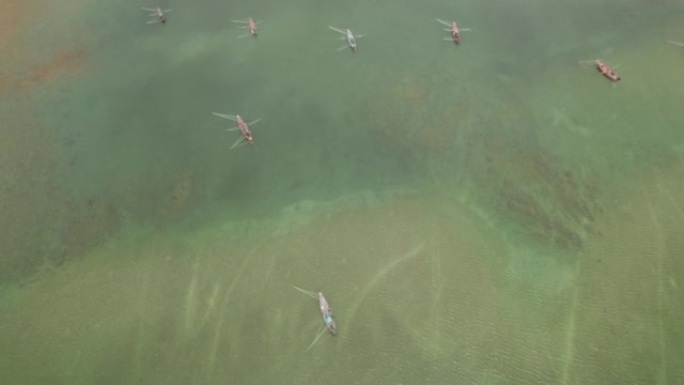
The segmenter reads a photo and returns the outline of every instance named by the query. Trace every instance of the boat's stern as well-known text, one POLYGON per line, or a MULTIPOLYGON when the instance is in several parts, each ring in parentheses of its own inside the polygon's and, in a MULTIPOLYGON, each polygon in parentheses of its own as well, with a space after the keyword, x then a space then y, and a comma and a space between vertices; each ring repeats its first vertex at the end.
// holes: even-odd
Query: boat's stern
POLYGON ((331 335, 335 336, 337 332, 336 324, 333 318, 332 319, 332 314, 331 314, 328 316, 329 318, 326 317, 325 321, 327 330, 329 331, 331 335))

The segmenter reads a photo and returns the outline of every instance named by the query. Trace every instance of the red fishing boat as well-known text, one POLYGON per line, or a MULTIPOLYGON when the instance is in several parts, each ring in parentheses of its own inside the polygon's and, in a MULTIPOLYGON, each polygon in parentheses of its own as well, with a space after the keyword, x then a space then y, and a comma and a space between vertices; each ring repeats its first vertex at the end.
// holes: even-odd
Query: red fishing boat
POLYGON ((621 80, 621 77, 616 73, 614 69, 609 66, 601 59, 596 60, 582 61, 579 63, 586 64, 594 64, 600 73, 613 82, 617 82, 621 80))
POLYGON ((451 38, 444 38, 444 40, 451 40, 456 44, 460 44, 461 41, 460 32, 466 31, 470 31, 470 29, 460 29, 455 21, 449 23, 445 21, 440 19, 436 19, 438 22, 448 27, 450 27, 444 30, 450 32, 451 38))
POLYGON ((149 16, 157 18, 155 20, 151 20, 146 23, 149 24, 160 23, 165 24, 167 20, 165 13, 167 13, 171 11, 171 9, 167 9, 163 10, 159 7, 155 8, 148 8, 142 7, 143 10, 147 11, 152 12, 149 16))
POLYGON ((243 38, 248 36, 252 36, 256 38, 258 34, 258 29, 257 25, 264 21, 263 20, 255 21, 250 17, 249 16, 248 20, 230 20, 235 23, 247 24, 240 28, 248 28, 249 30, 249 34, 243 35, 238 38, 243 38))
POLYGON ((227 131, 233 131, 240 130, 241 136, 230 148, 231 150, 241 144, 245 141, 250 144, 256 149, 256 146, 254 142, 254 138, 250 126, 254 125, 260 121, 261 119, 256 120, 248 123, 243 120, 239 115, 231 115, 213 112, 212 114, 219 117, 233 121, 237 123, 237 127, 227 129, 227 131))

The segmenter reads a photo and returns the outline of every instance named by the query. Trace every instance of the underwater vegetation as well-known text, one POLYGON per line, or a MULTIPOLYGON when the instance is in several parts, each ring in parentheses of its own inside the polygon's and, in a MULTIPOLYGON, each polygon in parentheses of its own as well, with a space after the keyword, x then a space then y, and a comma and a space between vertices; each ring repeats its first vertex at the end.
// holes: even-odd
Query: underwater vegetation
POLYGON ((436 183, 455 179, 460 181, 456 189, 464 191, 491 221, 504 225, 516 237, 521 236, 542 246, 577 252, 583 248, 587 237, 591 233, 596 214, 602 210, 596 174, 592 170, 567 166, 563 161, 539 144, 535 131, 538 125, 531 107, 506 95, 484 95, 467 87, 457 90, 461 93, 450 99, 449 103, 439 103, 433 108, 434 101, 446 98, 436 94, 425 80, 404 75, 388 89, 387 93, 374 104, 370 104, 366 114, 373 119, 373 131, 379 144, 387 147, 401 161, 417 163, 428 172, 436 183))
POLYGON ((580 174, 564 166, 550 154, 538 149, 521 148, 493 139, 475 144, 473 148, 484 155, 474 163, 469 175, 476 188, 481 191, 493 215, 515 225, 519 232, 545 245, 567 250, 577 250, 583 247, 586 236, 591 233, 596 211, 601 210, 595 185, 590 178, 580 174))

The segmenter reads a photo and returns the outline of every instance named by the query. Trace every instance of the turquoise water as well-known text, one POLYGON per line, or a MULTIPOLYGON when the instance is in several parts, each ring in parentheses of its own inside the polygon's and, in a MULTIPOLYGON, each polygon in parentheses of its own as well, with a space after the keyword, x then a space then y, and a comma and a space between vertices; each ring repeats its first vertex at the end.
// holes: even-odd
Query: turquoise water
POLYGON ((0 345, 0 380, 13 384, 367 384, 601 384, 605 383, 676 384, 684 381, 681 289, 684 215, 684 138, 681 107, 684 51, 665 41, 684 39, 682 6, 675 2, 486 2, 290 2, 165 2, 159 6, 172 9, 167 25, 148 25, 142 2, 82 4, 74 0, 58 4, 34 1, 44 18, 22 30, 20 55, 4 59, 3 70, 16 83, 0 88, 4 120, 1 162, 2 233, 0 345), (291 285, 325 293, 336 315, 339 335, 323 337, 307 350, 323 325, 314 300, 294 290, 291 285), (245 145, 229 151, 238 133, 225 131, 232 123, 211 115, 212 111, 263 120, 252 128, 258 150, 245 145), (615 86, 579 61, 601 58, 616 67, 623 80, 615 86), (336 50, 344 43, 330 25, 363 34, 357 53, 336 50), (238 37, 244 33, 230 19, 264 19, 258 39, 238 37), (455 46, 436 19, 457 20, 464 29, 461 46, 455 46))

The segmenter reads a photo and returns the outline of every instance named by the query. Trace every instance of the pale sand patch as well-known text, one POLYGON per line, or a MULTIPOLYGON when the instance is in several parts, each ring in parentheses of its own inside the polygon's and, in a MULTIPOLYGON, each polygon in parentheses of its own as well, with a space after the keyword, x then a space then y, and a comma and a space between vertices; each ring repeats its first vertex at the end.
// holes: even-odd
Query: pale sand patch
POLYGON ((681 304, 682 293, 672 281, 681 280, 684 275, 684 263, 680 257, 684 252, 684 243, 680 235, 684 227, 684 216, 681 209, 684 205, 681 192, 684 187, 684 168, 681 161, 676 167, 653 169, 651 174, 629 188, 607 208, 607 215, 601 220, 603 236, 591 243, 586 255, 578 263, 581 272, 577 281, 577 308, 571 318, 576 323, 574 338, 568 341, 568 348, 575 351, 564 383, 579 384, 592 382, 679 383, 684 379, 684 369, 681 365, 681 358, 684 354, 680 321, 684 316, 681 304))
POLYGON ((17 384, 46 376, 67 383, 77 378, 95 381, 103 377, 153 384, 179 378, 217 384, 227 379, 288 379, 281 383, 308 383, 316 379, 371 382, 378 379, 406 381, 422 374, 436 381, 457 376, 466 382, 547 383, 586 384, 626 381, 649 383, 658 378, 674 380, 682 375, 676 366, 675 320, 682 316, 673 305, 677 297, 671 282, 681 280, 682 265, 673 258, 682 243, 675 235, 684 222, 676 195, 663 193, 684 187, 673 175, 660 173, 660 187, 644 184, 624 197, 629 206, 615 205, 597 221, 604 233, 589 240, 588 251, 574 262, 541 263, 546 268, 529 270, 546 278, 538 280, 510 270, 515 255, 501 236, 485 233, 464 207, 438 196, 397 198, 393 203, 375 204, 304 222, 284 234, 272 226, 227 224, 189 234, 169 233, 113 244, 84 259, 76 260, 15 294, 14 305, 6 305, 0 327, 0 340, 12 349, 13 358, 0 356, 3 368, 17 384), (340 335, 319 340, 312 355, 303 356, 322 324, 314 301, 292 289, 291 284, 325 292, 337 316, 340 335), (647 218, 643 222, 624 218, 647 218))
POLYGON ((659 172, 628 189, 596 221, 602 232, 587 239, 587 250, 573 261, 559 261, 550 256, 530 255, 526 264, 516 262, 519 253, 470 214, 468 209, 447 198, 433 195, 398 198, 389 203, 377 203, 302 222, 284 233, 275 224, 224 224, 189 234, 167 233, 112 244, 85 258, 73 261, 3 301, 5 317, 0 321, 0 342, 15 349, 0 351, 0 367, 16 383, 30 383, 40 377, 61 378, 55 384, 84 379, 95 381, 102 377, 153 384, 177 379, 217 384, 226 379, 289 383, 309 383, 338 380, 342 383, 419 380, 421 376, 436 382, 456 376, 468 383, 552 383, 575 384, 676 382, 684 375, 676 363, 684 344, 677 340, 677 320, 684 316, 676 305, 684 268, 677 256, 684 250, 679 234, 684 224, 682 194, 684 171, 680 168, 659 172), (292 285, 325 292, 338 319, 339 336, 322 338, 314 348, 316 354, 306 355, 306 348, 322 326, 316 302, 292 289, 292 285))

